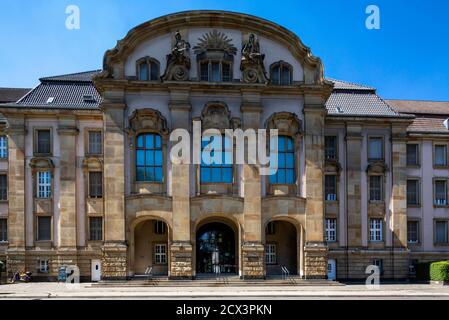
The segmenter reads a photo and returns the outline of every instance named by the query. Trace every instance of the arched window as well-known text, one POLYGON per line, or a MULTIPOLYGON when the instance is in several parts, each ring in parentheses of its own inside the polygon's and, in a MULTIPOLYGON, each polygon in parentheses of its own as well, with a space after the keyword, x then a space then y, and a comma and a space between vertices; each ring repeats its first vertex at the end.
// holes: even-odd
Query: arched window
POLYGON ((276 85, 291 85, 292 83, 292 68, 288 63, 281 61, 274 64, 270 67, 270 78, 271 84, 276 85))
POLYGON ((160 69, 159 63, 157 60, 147 57, 146 57, 137 61, 137 74, 138 80, 143 81, 150 81, 158 80, 159 78, 159 67, 160 69))
POLYGON ((231 140, 223 135, 222 140, 222 152, 213 150, 209 153, 204 150, 206 146, 213 142, 214 137, 212 136, 208 141, 202 141, 202 161, 200 169, 200 179, 201 183, 232 183, 233 181, 232 149, 231 140), (203 158, 209 156, 212 160, 215 155, 215 152, 220 152, 222 161, 220 165, 216 163, 206 164, 203 158), (206 155, 203 157, 203 153, 206 155))
POLYGON ((294 143, 292 138, 288 136, 279 136, 278 141, 278 170, 276 174, 270 176, 270 184, 295 184, 295 158, 294 143))
POLYGON ((161 135, 146 133, 137 136, 136 153, 136 180, 143 182, 163 182, 163 155, 161 139, 161 135))

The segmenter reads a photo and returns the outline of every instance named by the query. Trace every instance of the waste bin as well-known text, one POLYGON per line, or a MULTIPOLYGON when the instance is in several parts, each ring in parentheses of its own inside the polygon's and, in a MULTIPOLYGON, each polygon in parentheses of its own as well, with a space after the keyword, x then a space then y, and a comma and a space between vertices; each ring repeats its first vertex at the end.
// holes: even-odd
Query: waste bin
POLYGON ((67 276, 67 266, 61 266, 60 268, 59 266, 58 275, 58 282, 66 282, 67 276))

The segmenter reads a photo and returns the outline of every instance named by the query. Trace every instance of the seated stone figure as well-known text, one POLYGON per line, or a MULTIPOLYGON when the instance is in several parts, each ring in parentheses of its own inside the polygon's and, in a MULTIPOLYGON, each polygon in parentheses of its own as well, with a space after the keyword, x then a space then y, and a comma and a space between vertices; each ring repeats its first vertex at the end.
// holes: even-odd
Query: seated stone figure
POLYGON ((242 52, 241 68, 242 74, 242 81, 246 83, 267 83, 268 81, 265 70, 264 63, 265 55, 261 53, 259 42, 255 38, 255 34, 250 34, 248 42, 243 45, 242 52))
POLYGON ((179 31, 176 31, 175 38, 176 42, 172 49, 170 54, 167 55, 167 65, 165 73, 161 78, 164 80, 171 80, 184 81, 188 80, 189 76, 189 72, 191 65, 189 54, 190 46, 189 42, 183 40, 181 35, 179 31))

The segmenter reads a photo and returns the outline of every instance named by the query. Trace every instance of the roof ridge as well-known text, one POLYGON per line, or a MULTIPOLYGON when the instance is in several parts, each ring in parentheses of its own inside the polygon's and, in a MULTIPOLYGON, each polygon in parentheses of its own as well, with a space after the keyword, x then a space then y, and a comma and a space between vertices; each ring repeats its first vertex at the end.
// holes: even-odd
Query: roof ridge
POLYGON ((39 81, 43 82, 44 81, 61 81, 86 82, 90 82, 93 80, 89 79, 88 80, 74 79, 68 80, 63 78, 91 74, 98 73, 102 71, 102 69, 94 69, 96 70, 91 70, 87 71, 79 72, 65 74, 50 76, 40 78, 39 81))
POLYGON ((419 102, 427 102, 444 103, 449 103, 449 101, 439 100, 432 100, 414 99, 398 99, 394 98, 392 99, 384 99, 387 101, 398 101, 419 102))

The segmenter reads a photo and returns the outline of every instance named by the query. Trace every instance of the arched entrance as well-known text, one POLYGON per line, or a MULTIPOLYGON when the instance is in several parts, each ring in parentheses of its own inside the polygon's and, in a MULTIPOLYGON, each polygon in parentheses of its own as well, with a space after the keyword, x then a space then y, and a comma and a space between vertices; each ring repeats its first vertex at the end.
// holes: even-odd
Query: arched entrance
POLYGON ((267 275, 282 275, 282 267, 286 267, 292 275, 296 275, 298 272, 298 236, 296 227, 292 223, 285 221, 279 221, 272 221, 267 224, 265 232, 265 255, 266 271, 267 275))
POLYGON ((137 225, 134 230, 134 275, 143 275, 148 268, 152 268, 152 274, 155 275, 168 276, 169 255, 168 250, 169 250, 168 243, 168 226, 164 221, 158 220, 146 220, 137 225))
POLYGON ((197 231, 196 236, 196 268, 197 274, 208 274, 215 273, 218 271, 223 274, 235 274, 238 269, 236 243, 237 240, 235 231, 227 224, 220 222, 213 222, 202 225, 197 231))

